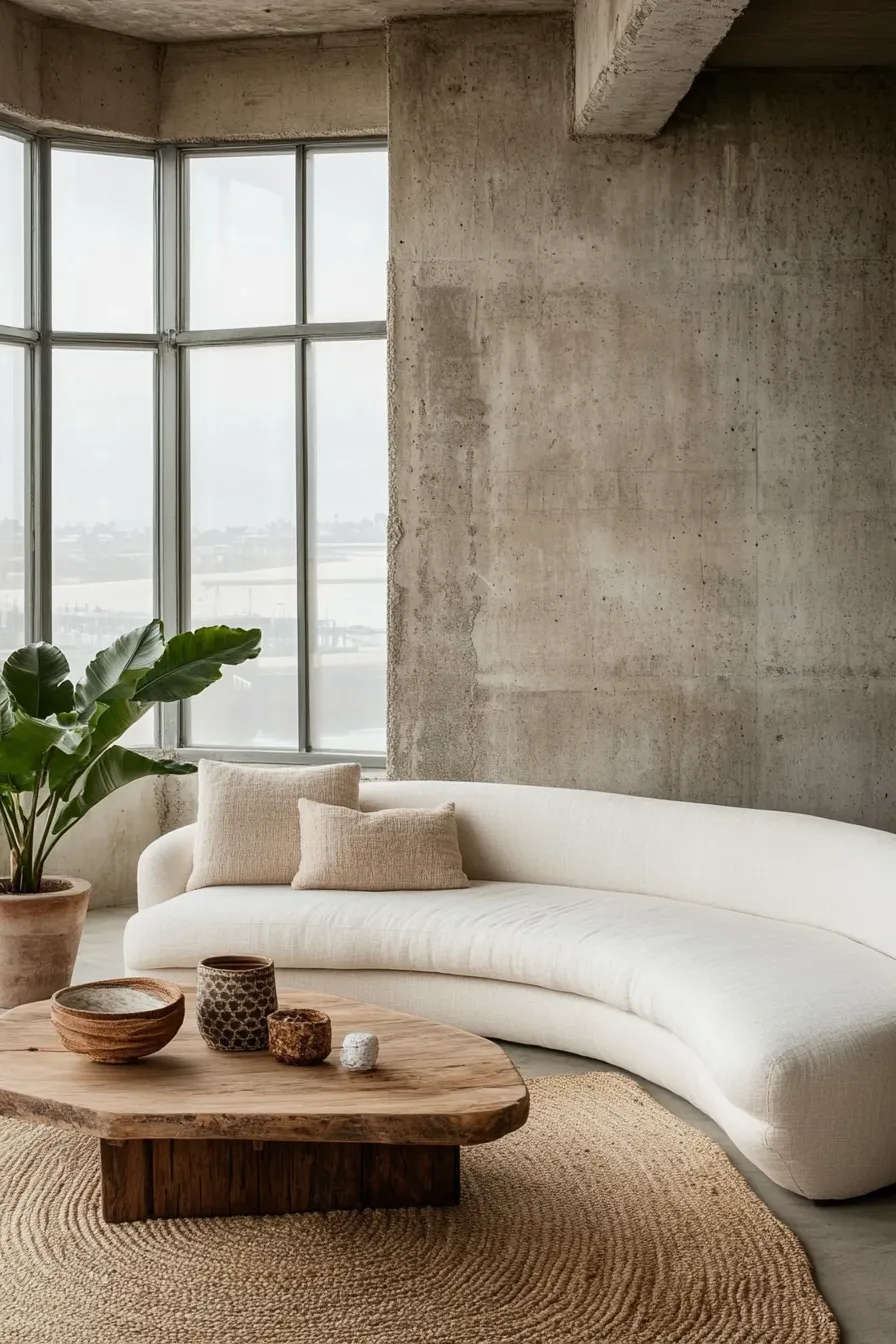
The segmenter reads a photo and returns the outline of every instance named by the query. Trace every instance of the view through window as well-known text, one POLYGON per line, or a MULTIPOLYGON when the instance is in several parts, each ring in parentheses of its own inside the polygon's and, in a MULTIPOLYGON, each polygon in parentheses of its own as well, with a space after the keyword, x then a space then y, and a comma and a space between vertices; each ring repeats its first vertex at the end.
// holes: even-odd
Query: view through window
POLYGON ((387 503, 386 351, 387 156, 378 141, 188 151, 73 145, 0 130, 0 658, 27 638, 51 638, 62 647, 77 675, 96 650, 155 613, 164 617, 167 632, 215 622, 262 628, 262 657, 234 670, 182 712, 136 725, 132 742, 279 757, 311 752, 380 756, 385 748, 386 537, 387 503))

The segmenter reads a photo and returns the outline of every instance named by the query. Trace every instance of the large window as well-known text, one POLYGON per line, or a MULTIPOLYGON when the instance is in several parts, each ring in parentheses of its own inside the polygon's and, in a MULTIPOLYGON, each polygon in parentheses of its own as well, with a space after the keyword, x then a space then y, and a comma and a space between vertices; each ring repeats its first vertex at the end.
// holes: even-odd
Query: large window
POLYGON ((142 719, 134 743, 263 759, 307 759, 311 753, 377 760, 385 749, 386 520, 387 514, 386 357, 387 164, 385 146, 373 141, 205 150, 155 149, 35 138, 0 127, 0 659, 25 639, 51 639, 64 649, 75 672, 115 636, 158 613, 168 632, 216 622, 262 628, 262 654, 182 709, 165 707, 155 724, 142 719))

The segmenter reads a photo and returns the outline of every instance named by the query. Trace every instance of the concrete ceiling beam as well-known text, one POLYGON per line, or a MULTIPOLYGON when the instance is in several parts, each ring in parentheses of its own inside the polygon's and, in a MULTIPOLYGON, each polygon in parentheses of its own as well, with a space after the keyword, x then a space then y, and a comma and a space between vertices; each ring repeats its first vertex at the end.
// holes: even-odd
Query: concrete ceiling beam
POLYGON ((578 135, 650 137, 662 129, 711 52, 722 39, 737 16, 746 8, 747 0, 577 0, 575 16, 575 130, 578 135))

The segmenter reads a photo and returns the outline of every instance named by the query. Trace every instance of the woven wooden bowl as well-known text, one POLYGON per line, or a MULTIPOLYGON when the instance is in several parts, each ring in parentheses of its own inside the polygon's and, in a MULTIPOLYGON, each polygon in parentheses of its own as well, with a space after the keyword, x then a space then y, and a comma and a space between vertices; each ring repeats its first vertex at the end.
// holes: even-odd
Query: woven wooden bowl
POLYGON ((117 1064, 131 1063, 160 1050, 172 1040, 183 1023, 185 1007, 184 995, 179 987, 170 983, 147 978, 133 978, 95 981, 58 990, 51 998, 51 1019, 66 1049, 100 1063, 117 1064))

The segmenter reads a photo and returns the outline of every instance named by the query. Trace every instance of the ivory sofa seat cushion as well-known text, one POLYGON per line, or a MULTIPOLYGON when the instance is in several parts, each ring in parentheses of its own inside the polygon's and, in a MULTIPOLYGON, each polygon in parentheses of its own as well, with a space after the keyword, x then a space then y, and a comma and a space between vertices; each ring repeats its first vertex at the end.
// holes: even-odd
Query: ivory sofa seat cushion
POLYGON ((125 936, 125 963, 133 971, 194 966, 200 957, 232 950, 272 954, 280 968, 338 968, 424 972, 515 982, 597 1000, 664 1028, 688 1046, 732 1105, 773 1125, 798 1132, 803 1150, 812 1149, 812 1131, 866 1124, 876 1114, 889 1135, 896 1098, 896 961, 836 933, 666 898, 531 884, 475 882, 434 899, 430 892, 306 891, 300 902, 288 888, 235 887, 192 892, 142 911, 130 919, 125 936))
POLYGON ((300 823, 298 804, 300 797, 357 809, 359 805, 360 766, 354 763, 305 768, 259 767, 204 760, 199 762, 198 789, 198 824, 195 841, 192 872, 187 883, 187 890, 230 884, 289 884, 300 862, 300 823))
POLYGON ((453 802, 431 809, 389 809, 366 813, 339 806, 330 806, 304 798, 298 804, 302 840, 300 865, 292 881, 293 889, 339 889, 355 891, 440 890, 468 887, 459 847, 453 802))

